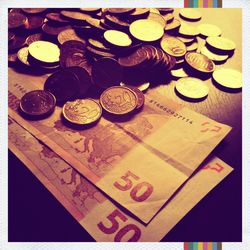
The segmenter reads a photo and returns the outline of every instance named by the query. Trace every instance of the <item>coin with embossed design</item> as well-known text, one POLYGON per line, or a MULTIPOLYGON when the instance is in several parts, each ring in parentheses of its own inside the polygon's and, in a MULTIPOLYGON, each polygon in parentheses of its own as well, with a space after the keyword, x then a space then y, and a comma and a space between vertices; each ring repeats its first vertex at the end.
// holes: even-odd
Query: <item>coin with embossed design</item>
POLYGON ((122 115, 127 114, 134 110, 137 106, 138 100, 137 96, 135 92, 129 88, 122 86, 115 86, 107 89, 101 94, 100 98, 100 102, 103 108, 103 109, 109 113, 117 115, 122 115))
POLYGON ((206 56, 202 54, 195 52, 188 52, 185 56, 185 60, 189 66, 198 71, 204 73, 212 73, 215 69, 215 65, 213 61, 206 56))
POLYGON ((162 39, 160 44, 162 49, 168 54, 175 57, 181 57, 185 55, 186 51, 186 47, 184 43, 180 40, 174 37, 170 36, 164 36, 162 39))
POLYGON ((35 117, 44 116, 51 114, 54 110, 56 103, 56 99, 54 95, 47 91, 43 90, 36 90, 27 93, 22 97, 20 103, 20 107, 21 111, 27 115, 35 117))
POLYGON ((64 118, 70 122, 76 124, 81 125, 85 125, 93 123, 100 119, 100 118, 102 114, 102 108, 100 104, 94 100, 92 99, 78 99, 74 101, 69 101, 64 104, 62 111, 64 118))

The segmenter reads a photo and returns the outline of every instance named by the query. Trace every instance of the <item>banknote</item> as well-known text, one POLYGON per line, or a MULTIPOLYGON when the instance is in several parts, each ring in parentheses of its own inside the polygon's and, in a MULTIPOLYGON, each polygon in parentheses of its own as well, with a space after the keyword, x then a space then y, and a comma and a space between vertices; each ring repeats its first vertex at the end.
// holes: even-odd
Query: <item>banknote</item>
POLYGON ((112 202, 92 184, 83 177, 72 167, 45 145, 41 143, 27 131, 9 117, 9 147, 13 152, 58 200, 81 225, 98 241, 117 241, 140 241, 144 242, 148 241, 153 242, 161 240, 198 202, 227 176, 233 169, 217 157, 212 157, 210 161, 187 181, 183 187, 165 207, 146 225, 141 223, 112 202))
POLYGON ((203 115, 197 113, 153 91, 145 95, 145 103, 143 111, 126 121, 111 121, 102 117, 97 125, 88 129, 76 129, 67 125, 61 117, 61 108, 57 107, 54 113, 49 118, 38 121, 28 121, 21 117, 18 110, 20 98, 27 92, 37 89, 42 89, 47 76, 28 76, 9 69, 9 96, 9 115, 17 122, 37 138, 43 142, 68 163, 95 185, 145 223, 148 223, 177 190, 191 175, 194 171, 231 129, 229 126, 217 122, 203 115))

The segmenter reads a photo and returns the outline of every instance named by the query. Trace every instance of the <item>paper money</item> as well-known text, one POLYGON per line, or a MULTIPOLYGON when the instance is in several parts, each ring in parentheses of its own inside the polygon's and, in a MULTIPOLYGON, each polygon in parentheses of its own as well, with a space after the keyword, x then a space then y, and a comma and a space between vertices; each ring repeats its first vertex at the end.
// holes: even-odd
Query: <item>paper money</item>
POLYGON ((9 75, 9 115, 23 127, 49 147, 95 185, 147 224, 159 210, 188 178, 199 165, 225 136, 231 128, 208 118, 153 92, 145 95, 145 105, 143 111, 132 117, 129 121, 119 122, 112 122, 102 118, 96 126, 85 130, 76 130, 65 125, 61 117, 61 108, 57 107, 54 113, 49 118, 39 121, 29 121, 22 118, 18 111, 18 105, 21 97, 27 92, 37 89, 42 89, 46 76, 27 76, 10 70, 9 75))
POLYGON ((9 120, 9 147, 13 152, 27 167, 46 187, 84 228, 98 241, 140 241, 144 242, 148 241, 153 242, 161 240, 198 202, 228 175, 233 169, 215 156, 203 168, 190 178, 178 193, 174 197, 154 218, 150 223, 146 225, 139 222, 116 206, 93 185, 84 178, 56 154, 45 145, 39 143, 37 139, 10 118, 9 120))

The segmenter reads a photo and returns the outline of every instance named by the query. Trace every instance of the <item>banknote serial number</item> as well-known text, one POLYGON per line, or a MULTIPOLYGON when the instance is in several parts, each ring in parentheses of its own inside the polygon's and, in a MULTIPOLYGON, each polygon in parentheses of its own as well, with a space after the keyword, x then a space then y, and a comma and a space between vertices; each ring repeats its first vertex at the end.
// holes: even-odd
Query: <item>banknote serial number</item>
POLYGON ((193 121, 186 117, 171 109, 167 107, 152 99, 150 99, 149 102, 151 104, 155 105, 155 106, 163 111, 169 115, 170 115, 189 124, 193 124, 193 121))
POLYGON ((108 221, 107 223, 101 222, 98 223, 97 226, 101 232, 102 231, 105 234, 114 234, 114 242, 128 241, 129 242, 138 242, 141 236, 141 231, 139 227, 137 225, 133 224, 126 224, 125 226, 121 226, 120 224, 124 224, 128 219, 126 216, 117 209, 116 208, 113 212, 106 217, 108 221), (123 239, 125 238, 126 240, 123 239))
POLYGON ((136 182, 140 181, 140 177, 139 177, 130 171, 127 171, 124 175, 120 177, 122 181, 122 183, 119 181, 114 182, 114 186, 121 191, 130 191, 130 196, 134 201, 138 202, 142 202, 149 198, 151 194, 152 194, 154 189, 152 185, 149 183, 144 181, 134 184, 134 182, 136 182))

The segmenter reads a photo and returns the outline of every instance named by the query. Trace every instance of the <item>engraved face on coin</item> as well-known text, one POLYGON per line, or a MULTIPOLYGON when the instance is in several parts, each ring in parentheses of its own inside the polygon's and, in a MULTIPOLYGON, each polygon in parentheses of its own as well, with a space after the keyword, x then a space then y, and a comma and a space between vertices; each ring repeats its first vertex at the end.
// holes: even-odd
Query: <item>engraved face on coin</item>
POLYGON ((196 100, 205 98, 208 95, 209 89, 203 81, 197 78, 189 77, 183 77, 185 78, 180 78, 176 83, 176 87, 175 85, 176 90, 182 97, 196 100))
POLYGON ((129 29, 132 36, 141 41, 147 42, 151 42, 159 40, 163 35, 164 33, 164 28, 162 25, 155 21, 147 19, 142 19, 140 20, 135 21, 130 25, 129 29))
POLYGON ((222 37, 208 37, 206 40, 207 44, 208 44, 212 47, 219 50, 224 51, 230 51, 234 50, 236 46, 234 42, 232 40, 222 37))
POLYGON ((189 66, 196 70, 201 72, 204 73, 212 73, 215 69, 215 65, 213 61, 206 56, 196 52, 188 52, 185 56, 185 60, 189 66))
POLYGON ((78 100, 66 102, 65 104, 64 104, 62 112, 65 119, 72 123, 80 125, 84 125, 93 123, 100 119, 100 118, 102 114, 102 109, 99 103, 95 101, 92 99, 76 99, 78 100))
POLYGON ((137 106, 138 100, 136 93, 129 88, 122 86, 115 86, 105 90, 101 95, 100 100, 101 106, 102 104, 103 109, 112 114, 119 115, 127 114, 134 110, 137 106))
POLYGON ((48 64, 55 63, 59 62, 60 51, 57 45, 50 42, 44 41, 37 41, 32 43, 31 43, 28 48, 29 50, 29 54, 35 59, 41 62, 48 63, 48 64))
POLYGON ((181 57, 185 55, 186 53, 186 47, 184 43, 178 39, 174 37, 170 36, 164 36, 162 39, 160 44, 162 49, 168 54, 175 57, 181 57))
POLYGON ((21 111, 25 113, 26 115, 38 117, 39 116, 43 116, 51 114, 54 110, 56 102, 55 96, 49 92, 48 91, 40 90, 36 90, 27 93, 22 97, 20 103, 20 107, 21 111))
POLYGON ((242 73, 234 69, 222 68, 223 69, 219 69, 213 72, 213 78, 216 83, 223 87, 230 89, 238 89, 242 88, 242 73))

